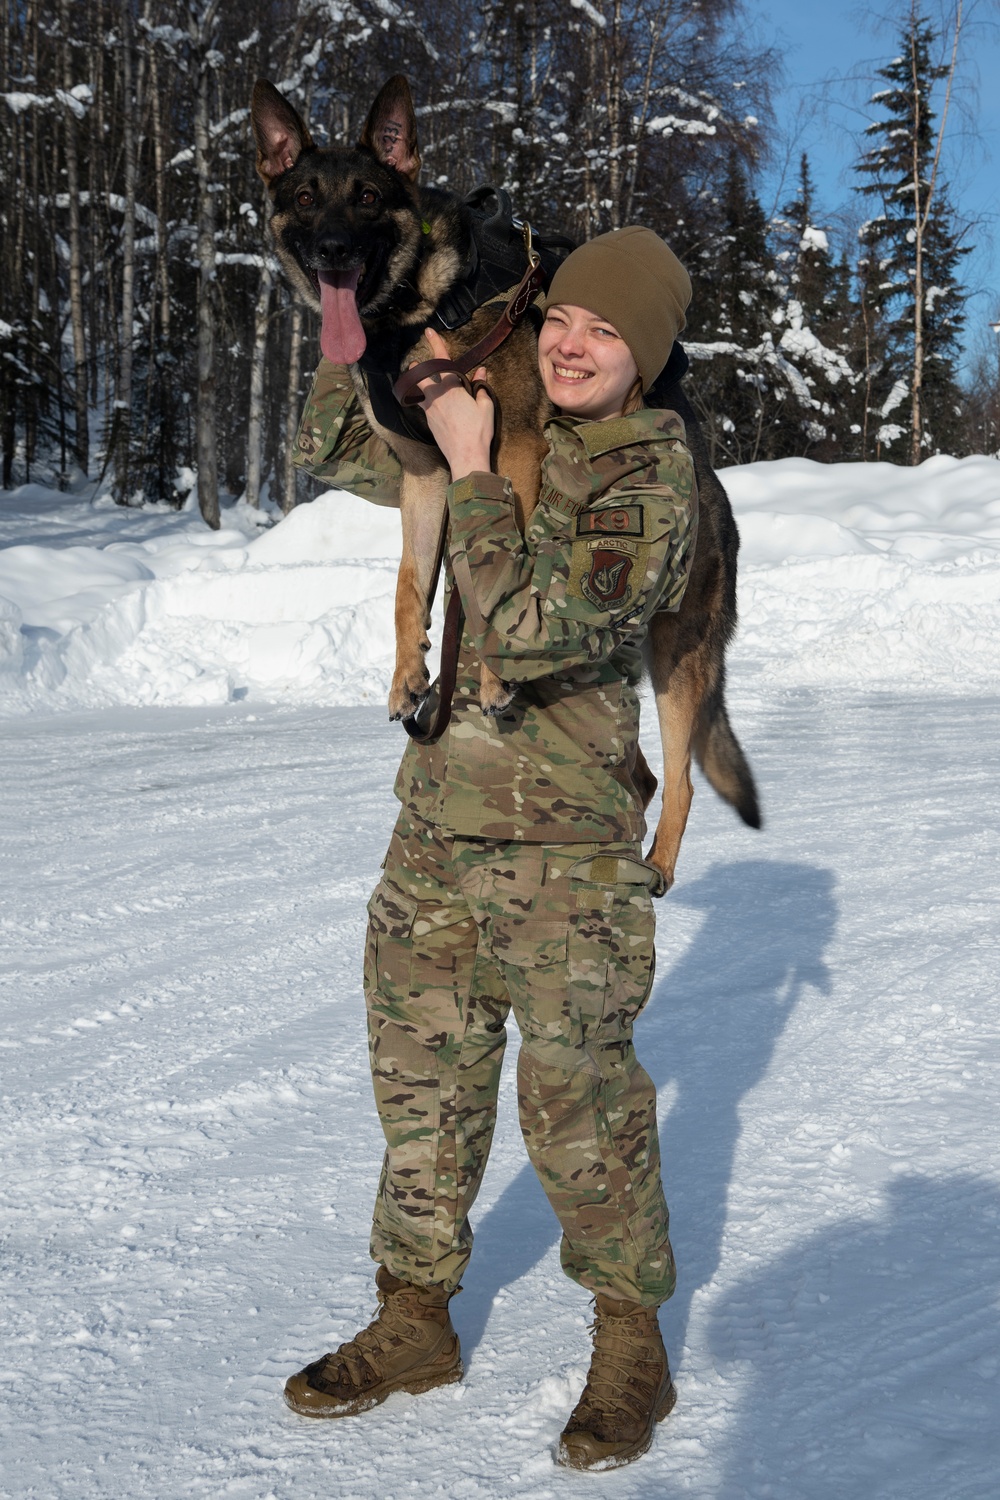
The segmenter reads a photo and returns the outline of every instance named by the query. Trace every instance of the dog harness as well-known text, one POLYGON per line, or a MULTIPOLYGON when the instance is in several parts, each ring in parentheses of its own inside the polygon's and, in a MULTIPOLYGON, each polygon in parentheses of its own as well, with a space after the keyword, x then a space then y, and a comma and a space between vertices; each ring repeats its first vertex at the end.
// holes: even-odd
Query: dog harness
MULTIPOLYGON (((464 199, 470 214, 471 235, 468 255, 459 277, 439 303, 429 323, 448 332, 464 326, 477 310, 496 302, 501 327, 528 274, 525 270, 526 244, 530 242, 529 271, 533 252, 541 274, 518 315, 523 317, 540 290, 546 288, 560 262, 574 246, 570 239, 555 235, 540 239, 514 216, 510 197, 503 189, 484 184, 464 199), (491 213, 491 199, 497 202, 491 213)), ((423 416, 413 409, 419 402, 419 397, 403 406, 392 389, 399 376, 399 364, 387 370, 384 352, 371 343, 360 361, 373 414, 383 429, 434 447, 423 416)), ((412 343, 420 337, 421 330, 413 329, 412 343)), ((418 381, 435 371, 425 368, 418 381)), ((504 329, 505 334, 514 326, 512 321, 504 329)), ((485 352, 476 356, 480 364, 485 352)))

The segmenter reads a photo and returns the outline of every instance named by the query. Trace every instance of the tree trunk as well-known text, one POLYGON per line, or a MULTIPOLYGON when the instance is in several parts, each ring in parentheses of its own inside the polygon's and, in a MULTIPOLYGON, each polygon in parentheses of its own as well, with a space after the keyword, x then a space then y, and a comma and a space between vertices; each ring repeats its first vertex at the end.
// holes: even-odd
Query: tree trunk
POLYGON ((197 255, 198 259, 197 338, 198 389, 196 419, 196 442, 198 502, 202 517, 213 530, 220 526, 216 418, 215 323, 215 294, 216 256, 214 240, 214 204, 209 177, 210 162, 209 95, 211 69, 208 57, 208 36, 203 34, 200 38, 195 119, 195 173, 197 185, 197 255))
MULTIPOLYGON (((159 64, 155 51, 150 54, 151 117, 157 229, 156 269, 155 278, 157 291, 159 329, 164 350, 170 348, 170 309, 165 171, 164 135, 161 106, 159 64)), ((156 319, 150 317, 151 328, 155 328, 156 319)))
POLYGON ((924 239, 934 196, 957 61, 959 43, 963 25, 963 0, 957 0, 952 36, 951 60, 946 73, 946 94, 937 136, 931 175, 922 200, 919 164, 919 138, 924 105, 919 84, 916 50, 916 35, 920 18, 915 3, 911 0, 909 31, 911 64, 914 94, 914 117, 912 123, 913 166, 912 185, 914 204, 914 358, 911 397, 911 426, 910 463, 914 466, 920 464, 923 432, 922 393, 925 356, 924 323, 925 300, 924 277, 925 268, 924 239))
POLYGON ((127 505, 131 503, 133 486, 131 473, 134 348, 136 204, 136 131, 135 106, 142 89, 134 87, 135 58, 133 53, 130 6, 129 0, 121 0, 124 169, 124 219, 122 253, 122 282, 120 355, 114 418, 115 439, 113 493, 116 504, 127 505))
POLYGON ((299 392, 301 373, 301 351, 303 324, 303 310, 298 302, 293 302, 291 310, 291 322, 283 463, 281 507, 284 514, 288 514, 296 505, 296 471, 292 461, 299 418, 299 392))
POLYGON ((259 507, 261 490, 264 428, 265 373, 271 302, 274 278, 270 264, 266 262, 261 271, 254 317, 254 334, 251 364, 246 459, 246 480, 245 501, 250 506, 259 507))
POLYGON ((621 0, 614 0, 612 25, 606 28, 604 41, 608 135, 608 198, 610 202, 610 222, 612 230, 621 227, 622 193, 622 162, 623 132, 625 108, 621 70, 621 44, 620 33, 622 17, 621 0))
POLYGON ((622 221, 629 224, 632 220, 633 205, 642 167, 642 155, 647 123, 649 118, 654 70, 665 25, 664 17, 665 5, 661 7, 655 18, 650 20, 648 48, 644 72, 642 97, 634 124, 634 142, 629 166, 627 194, 622 221))
MULTIPOLYGON (((65 154, 67 178, 69 226, 69 280, 70 318, 73 348, 73 388, 75 419, 74 451, 80 467, 86 476, 89 468, 89 416, 87 396, 87 365, 84 310, 77 140, 77 122, 72 109, 66 106, 64 121, 65 154)), ((69 40, 70 9, 69 0, 60 0, 59 21, 61 38, 63 89, 68 94, 74 85, 73 65, 69 40)))

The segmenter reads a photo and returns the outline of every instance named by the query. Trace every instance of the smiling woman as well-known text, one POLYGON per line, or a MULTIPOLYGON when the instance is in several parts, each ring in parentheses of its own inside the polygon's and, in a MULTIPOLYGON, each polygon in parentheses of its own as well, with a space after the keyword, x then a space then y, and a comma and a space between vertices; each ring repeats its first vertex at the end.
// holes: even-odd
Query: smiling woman
MULTIPOLYGON (((555 273, 538 349, 538 370, 556 413, 545 427, 539 500, 521 534, 512 479, 491 469, 494 404, 446 368, 419 380, 427 423, 451 473, 445 570, 449 604, 460 604, 453 714, 438 732, 408 744, 395 786, 402 808, 369 910, 365 981, 374 1089, 387 1147, 371 1232, 381 1310, 366 1330, 288 1379, 285 1400, 302 1416, 333 1418, 364 1412, 399 1390, 418 1393, 462 1378, 461 1349, 447 1309, 473 1250, 469 1217, 490 1152, 508 1012, 519 1026, 518 1103, 526 1147, 563 1230, 563 1269, 597 1298, 591 1378, 559 1441, 558 1462, 578 1468, 618 1466, 642 1455, 676 1399, 655 1310, 674 1290, 674 1266, 659 1167, 655 1090, 635 1056, 631 1031, 653 983, 653 897, 666 891, 665 874, 641 857, 648 786, 638 757, 638 693, 643 643, 653 614, 679 610, 692 569, 698 500, 683 424, 674 411, 646 409, 642 398, 668 360, 691 293, 686 271, 649 229, 631 227, 601 237, 573 252, 555 273), (510 692, 494 712, 481 711, 477 692, 484 663, 510 692)), ((361 416, 350 374, 325 366, 307 428, 318 425, 326 479, 386 495, 401 475, 399 461, 361 416)), ((450 351, 431 327, 424 338, 436 360, 450 351)))
POLYGON ((611 323, 581 307, 558 304, 549 307, 539 337, 539 367, 548 397, 560 411, 597 420, 624 413, 630 395, 642 396, 638 366, 627 344, 611 323))
MULTIPOLYGON (((684 326, 691 285, 687 272, 667 245, 648 228, 633 225, 601 236, 574 251, 555 272, 548 294, 546 316, 538 337, 538 365, 547 396, 562 416, 597 422, 635 414, 643 407, 643 395, 663 369, 665 355, 684 326)), ((457 379, 430 378, 421 383, 428 425, 456 480, 470 472, 489 470, 494 408, 484 393, 474 402, 457 379)), ((449 350, 435 330, 428 328, 424 334, 435 358, 446 358, 449 350)), ((476 379, 486 379, 486 368, 476 371, 476 379)))
POLYGON ((549 397, 562 411, 597 421, 639 409, 642 396, 663 369, 663 352, 685 327, 685 312, 691 297, 691 282, 685 269, 667 245, 648 228, 630 226, 598 237, 574 251, 558 269, 549 288, 546 321, 539 339, 539 363, 549 397), (631 371, 628 385, 620 389, 627 363, 631 371))

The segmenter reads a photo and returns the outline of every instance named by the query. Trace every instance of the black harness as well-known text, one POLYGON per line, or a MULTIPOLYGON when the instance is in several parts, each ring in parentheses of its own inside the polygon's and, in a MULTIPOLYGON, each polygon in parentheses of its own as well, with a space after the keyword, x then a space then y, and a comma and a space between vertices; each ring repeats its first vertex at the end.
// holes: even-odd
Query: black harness
MULTIPOLYGON (((470 253, 459 279, 440 301, 431 321, 443 330, 451 331, 465 325, 477 310, 500 297, 519 282, 525 270, 525 244, 521 222, 514 218, 511 201, 505 190, 486 185, 476 189, 464 200, 471 214, 472 232, 470 253), (491 214, 486 213, 490 198, 496 198, 496 210, 491 214)), ((561 236, 543 238, 533 235, 532 243, 541 260, 547 286, 561 261, 575 247, 573 241, 561 236)))
MULTIPOLYGON (((444 331, 452 331, 465 325, 479 309, 500 298, 520 281, 526 267, 525 244, 520 222, 515 220, 509 195, 502 189, 486 185, 476 189, 464 200, 470 216, 470 247, 466 262, 458 278, 439 303, 428 323, 444 331), (491 199, 497 202, 491 213, 491 199)), ((422 329, 414 329, 408 342, 393 349, 393 357, 388 361, 380 340, 371 340, 360 360, 374 417, 380 425, 399 436, 411 438, 429 446, 434 446, 420 408, 402 408, 391 391, 407 351, 422 336, 422 329)), ((560 262, 574 246, 571 240, 555 235, 541 240, 535 235, 532 242, 540 257, 547 286, 560 262)), ((528 315, 539 319, 539 314, 532 308, 528 315)))
MULTIPOLYGON (((465 325, 479 308, 499 299, 520 281, 526 267, 525 242, 521 224, 514 216, 510 197, 503 189, 484 184, 464 199, 471 220, 470 248, 465 265, 453 286, 443 296, 429 321, 431 325, 450 332, 465 325), (497 206, 489 211, 494 198, 497 206)), ((371 340, 360 360, 374 417, 384 429, 430 446, 435 446, 419 407, 403 408, 393 395, 392 386, 401 369, 406 352, 422 336, 422 329, 414 329, 406 341, 393 348, 390 359, 381 340, 371 340)), ((557 235, 541 238, 533 234, 533 244, 540 257, 547 287, 560 263, 575 246, 573 240, 557 235)), ((662 390, 681 378, 689 366, 683 347, 675 341, 669 361, 654 385, 662 390)), ((528 313, 540 325, 540 312, 533 306, 528 313)))

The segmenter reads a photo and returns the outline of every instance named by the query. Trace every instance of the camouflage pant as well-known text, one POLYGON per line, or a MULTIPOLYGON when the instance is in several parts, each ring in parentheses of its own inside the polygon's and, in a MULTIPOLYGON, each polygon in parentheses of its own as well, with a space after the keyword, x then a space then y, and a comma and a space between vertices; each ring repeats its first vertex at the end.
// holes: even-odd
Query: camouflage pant
POLYGON ((365 976, 373 1083, 387 1146, 374 1217, 371 1254, 397 1277, 423 1284, 458 1285, 472 1250, 468 1215, 481 1184, 494 1130, 506 1018, 512 1005, 523 1040, 517 1069, 520 1123, 530 1158, 562 1226, 562 1265, 584 1287, 656 1306, 671 1295, 675 1278, 660 1171, 653 1084, 634 1056, 631 1027, 652 986, 654 916, 637 845, 539 845, 454 837, 403 812, 392 836, 383 878, 370 900, 365 976))

